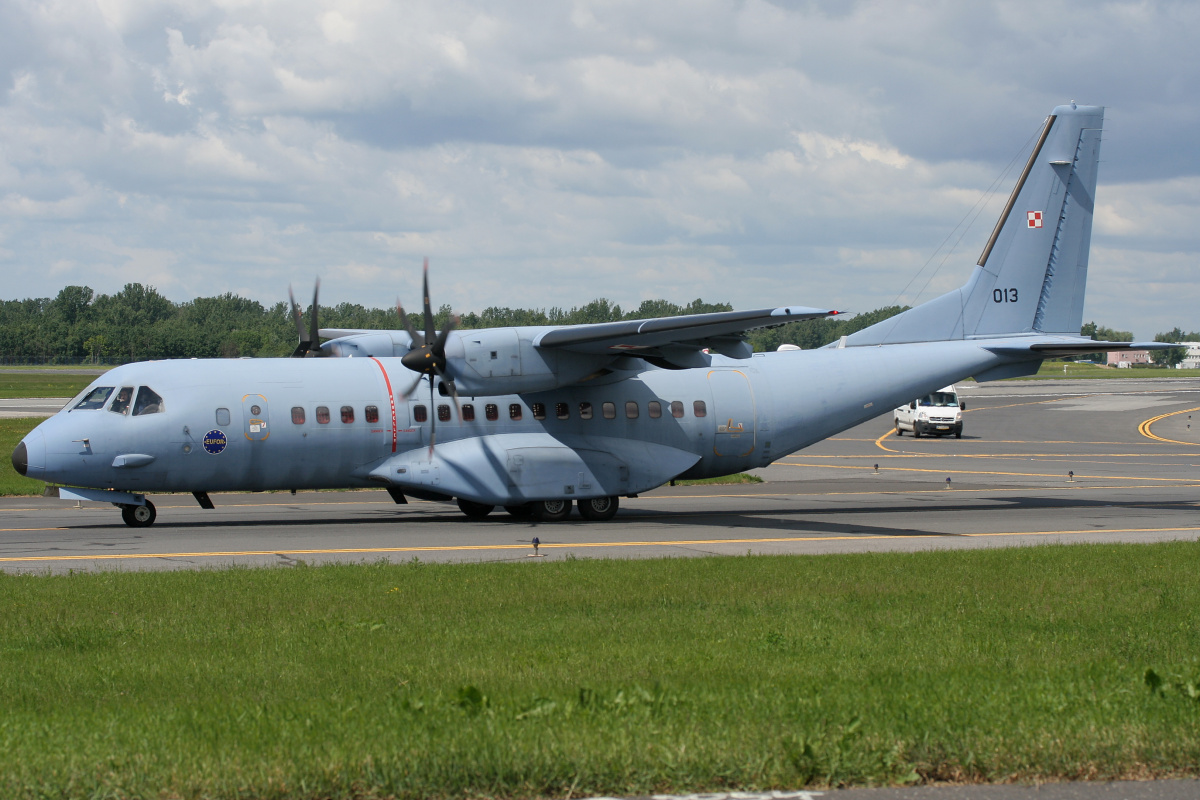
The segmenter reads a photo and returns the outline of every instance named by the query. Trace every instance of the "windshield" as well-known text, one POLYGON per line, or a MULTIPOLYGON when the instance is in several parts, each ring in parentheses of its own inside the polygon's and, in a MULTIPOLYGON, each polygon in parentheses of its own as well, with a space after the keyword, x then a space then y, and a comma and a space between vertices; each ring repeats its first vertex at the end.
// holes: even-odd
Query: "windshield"
POLYGON ((161 397, 146 385, 139 388, 134 408, 133 415, 136 416, 158 413, 163 410, 163 402, 161 397))
POLYGON ((924 406, 945 407, 954 407, 958 406, 958 400, 956 394, 952 392, 933 392, 920 401, 920 405, 924 406))
POLYGON ((92 410, 102 408, 105 404, 106 400, 113 391, 114 387, 96 387, 86 394, 82 400, 75 406, 75 410, 92 410))

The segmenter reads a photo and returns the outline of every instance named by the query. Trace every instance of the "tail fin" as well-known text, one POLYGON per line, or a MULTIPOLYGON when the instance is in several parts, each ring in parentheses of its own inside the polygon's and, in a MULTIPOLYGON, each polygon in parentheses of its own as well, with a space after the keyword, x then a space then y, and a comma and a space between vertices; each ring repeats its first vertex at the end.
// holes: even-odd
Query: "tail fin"
POLYGON ((966 286, 847 337, 846 346, 1004 336, 1026 333, 1079 335, 1082 320, 1103 114, 1103 107, 1069 105, 1057 107, 1047 120, 1032 153, 966 286))

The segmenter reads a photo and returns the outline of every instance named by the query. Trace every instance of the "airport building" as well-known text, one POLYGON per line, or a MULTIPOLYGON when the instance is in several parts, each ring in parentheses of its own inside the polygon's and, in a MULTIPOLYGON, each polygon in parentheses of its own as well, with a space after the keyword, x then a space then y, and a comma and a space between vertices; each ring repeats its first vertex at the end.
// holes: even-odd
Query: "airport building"
POLYGON ((1125 351, 1108 352, 1107 357, 1107 365, 1122 368, 1127 368, 1137 364, 1150 364, 1150 356, 1148 350, 1129 350, 1125 351))

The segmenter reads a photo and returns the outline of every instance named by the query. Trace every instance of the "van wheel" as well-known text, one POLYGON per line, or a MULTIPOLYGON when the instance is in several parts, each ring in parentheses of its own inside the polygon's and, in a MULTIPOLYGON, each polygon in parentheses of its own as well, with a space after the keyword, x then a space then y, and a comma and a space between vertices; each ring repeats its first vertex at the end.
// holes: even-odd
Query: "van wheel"
POLYGON ((480 503, 459 498, 457 504, 461 511, 470 519, 479 520, 486 518, 494 508, 494 505, 480 503))
POLYGON ((619 499, 615 496, 586 499, 578 501, 578 505, 581 516, 590 521, 606 521, 612 519, 618 510, 619 499))
POLYGON ((903 435, 903 431, 898 422, 895 425, 895 432, 898 437, 903 435))
POLYGON ((955 434, 955 438, 957 439, 961 439, 962 437, 962 432, 960 431, 956 431, 955 434))
POLYGON ((922 434, 921 430, 914 424, 913 433, 913 438, 921 438, 922 434))
POLYGON ((557 522, 565 519, 571 514, 572 501, 568 499, 552 499, 532 503, 533 515, 539 522, 557 522))

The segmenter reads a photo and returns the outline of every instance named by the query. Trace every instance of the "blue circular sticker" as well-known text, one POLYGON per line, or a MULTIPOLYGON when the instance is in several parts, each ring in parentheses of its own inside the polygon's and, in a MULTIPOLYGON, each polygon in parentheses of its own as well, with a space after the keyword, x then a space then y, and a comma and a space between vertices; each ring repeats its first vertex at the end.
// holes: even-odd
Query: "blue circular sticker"
POLYGON ((228 439, 225 433, 219 430, 211 430, 204 435, 203 443, 204 449, 211 454, 219 454, 224 450, 228 443, 228 439))

